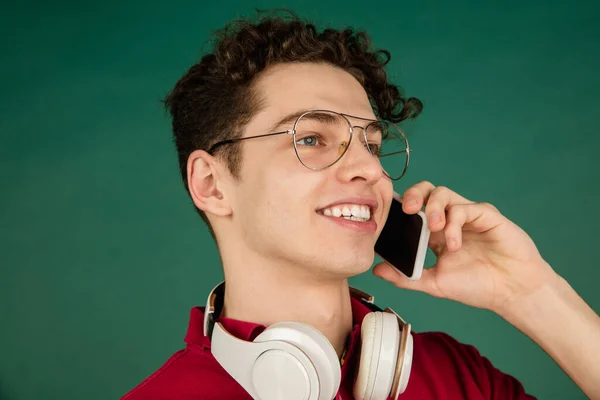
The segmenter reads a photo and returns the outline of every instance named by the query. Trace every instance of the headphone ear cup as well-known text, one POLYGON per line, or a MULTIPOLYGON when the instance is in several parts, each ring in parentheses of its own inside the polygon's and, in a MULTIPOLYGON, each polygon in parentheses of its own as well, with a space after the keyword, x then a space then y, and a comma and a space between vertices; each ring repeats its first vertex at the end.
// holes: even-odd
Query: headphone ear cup
POLYGON ((409 334, 407 339, 406 348, 403 359, 402 364, 402 368, 400 377, 398 394, 402 393, 406 390, 408 383, 411 371, 412 362, 413 356, 413 339, 412 334, 409 334))
POLYGON ((295 322, 280 322, 271 325, 264 331, 254 339, 255 343, 274 341, 282 341, 290 344, 296 347, 305 354, 315 370, 319 381, 315 385, 315 387, 310 387, 311 399, 326 400, 330 400, 335 397, 340 385, 341 379, 341 370, 339 360, 334 348, 323 334, 309 325, 295 322), (318 393, 317 397, 311 396, 316 393, 318 393))
POLYGON ((394 377, 400 341, 400 332, 397 317, 393 314, 385 312, 371 312, 363 320, 361 328, 361 346, 359 366, 354 386, 354 397, 358 400, 385 400, 390 394, 394 377))

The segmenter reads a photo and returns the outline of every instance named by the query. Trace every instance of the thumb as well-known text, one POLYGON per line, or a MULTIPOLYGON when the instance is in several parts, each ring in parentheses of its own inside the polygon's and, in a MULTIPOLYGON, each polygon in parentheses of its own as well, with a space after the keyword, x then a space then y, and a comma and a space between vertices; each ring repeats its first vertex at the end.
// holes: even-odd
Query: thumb
POLYGON ((387 262, 383 262, 374 266, 373 270, 373 274, 393 284, 399 288, 423 292, 436 297, 441 297, 436 285, 435 280, 436 269, 434 268, 423 269, 422 275, 419 280, 410 280, 387 262))

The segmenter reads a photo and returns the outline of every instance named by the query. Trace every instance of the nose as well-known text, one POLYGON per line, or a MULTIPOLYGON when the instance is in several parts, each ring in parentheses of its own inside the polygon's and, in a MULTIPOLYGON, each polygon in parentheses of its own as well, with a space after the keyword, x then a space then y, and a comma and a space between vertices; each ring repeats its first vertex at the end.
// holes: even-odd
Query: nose
POLYGON ((366 140, 364 136, 364 128, 360 126, 353 126, 353 136, 348 149, 344 155, 339 161, 338 174, 343 181, 364 180, 370 183, 374 183, 385 176, 382 167, 378 158, 372 154, 365 146, 366 140))

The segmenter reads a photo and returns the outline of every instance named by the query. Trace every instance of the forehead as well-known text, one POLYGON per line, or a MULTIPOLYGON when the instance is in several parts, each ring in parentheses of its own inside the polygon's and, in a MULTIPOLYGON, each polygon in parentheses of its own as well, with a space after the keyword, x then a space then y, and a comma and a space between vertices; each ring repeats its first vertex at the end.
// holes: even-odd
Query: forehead
POLYGON ((322 109, 330 110, 365 118, 376 119, 367 95, 361 84, 351 75, 340 68, 325 64, 307 63, 296 63, 294 64, 282 64, 271 67, 257 81, 254 88, 259 96, 263 106, 251 124, 263 125, 271 123, 279 118, 299 110, 322 109))

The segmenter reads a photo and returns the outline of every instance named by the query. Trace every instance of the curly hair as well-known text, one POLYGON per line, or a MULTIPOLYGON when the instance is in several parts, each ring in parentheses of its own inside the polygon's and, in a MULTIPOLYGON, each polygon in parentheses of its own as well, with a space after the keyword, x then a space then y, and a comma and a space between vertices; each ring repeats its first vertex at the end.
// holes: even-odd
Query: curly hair
MULTIPOLYGON (((173 134, 178 154, 180 170, 186 190, 188 189, 187 174, 187 160, 192 152, 199 149, 207 150, 218 141, 240 137, 244 126, 260 110, 260 104, 252 84, 267 67, 282 63, 324 63, 343 69, 357 79, 365 89, 377 118, 396 122, 415 117, 422 111, 422 103, 416 98, 404 98, 399 87, 390 83, 384 68, 390 60, 390 53, 385 50, 372 50, 370 37, 363 31, 356 31, 349 27, 342 30, 325 29, 320 33, 312 23, 305 22, 289 11, 285 15, 269 12, 255 21, 247 19, 233 21, 215 33, 213 51, 204 56, 181 77, 165 100, 165 106, 171 113, 173 134)), ((220 153, 234 177, 239 178, 241 163, 240 143, 229 144, 228 151, 220 153)), ((214 238, 214 233, 203 211, 197 210, 208 225, 214 238)))

